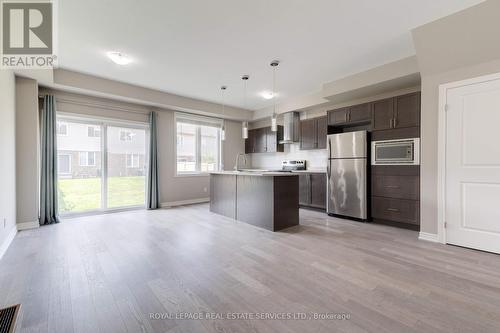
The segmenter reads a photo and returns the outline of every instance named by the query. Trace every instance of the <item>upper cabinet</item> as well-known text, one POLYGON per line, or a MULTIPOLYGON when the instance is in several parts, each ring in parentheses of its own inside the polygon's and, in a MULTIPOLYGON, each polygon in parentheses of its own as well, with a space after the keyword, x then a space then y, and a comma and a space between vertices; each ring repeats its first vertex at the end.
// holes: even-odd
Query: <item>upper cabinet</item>
POLYGON ((363 123, 368 123, 372 120, 371 103, 362 104, 349 107, 328 111, 328 125, 334 126, 338 126, 354 124, 363 123))
POLYGON ((328 126, 327 117, 325 116, 323 117, 315 118, 303 120, 300 123, 300 150, 322 149, 326 149, 326 145, 328 126))
POLYGON ((374 102, 373 105, 373 130, 382 130, 403 128, 414 127, 418 127, 420 124, 420 92, 409 94, 374 102))
POLYGON ((279 142, 283 137, 283 126, 278 126, 278 131, 276 132, 271 131, 271 127, 267 127, 254 129, 248 131, 248 137, 245 141, 245 153, 254 153, 277 152, 283 152, 284 148, 282 144, 279 144, 279 142))

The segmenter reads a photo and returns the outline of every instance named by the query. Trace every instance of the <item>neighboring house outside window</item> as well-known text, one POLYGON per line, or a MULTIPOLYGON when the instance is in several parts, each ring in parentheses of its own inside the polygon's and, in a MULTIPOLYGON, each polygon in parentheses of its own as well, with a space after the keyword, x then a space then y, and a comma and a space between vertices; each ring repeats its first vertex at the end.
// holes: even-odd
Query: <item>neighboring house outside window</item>
POLYGON ((87 129, 87 136, 90 137, 100 137, 101 135, 101 130, 99 126, 88 126, 87 129))
POLYGON ((64 175, 70 174, 71 172, 71 155, 69 154, 59 154, 58 157, 58 173, 64 175))
POLYGON ((96 164, 96 156, 95 152, 79 152, 79 165, 82 166, 95 166, 96 164))
POLYGON ((121 130, 119 133, 120 139, 122 141, 132 141, 132 137, 134 136, 132 132, 130 131, 121 130))
POLYGON ((127 168, 138 168, 140 163, 140 155, 138 154, 126 154, 126 164, 127 168))
POLYGON ((57 122, 56 129, 57 136, 58 135, 63 136, 67 136, 68 134, 68 124, 59 122, 57 122))
POLYGON ((176 169, 177 175, 202 174, 207 172, 220 170, 221 166, 221 150, 220 129, 222 124, 220 120, 212 118, 176 113, 176 169))

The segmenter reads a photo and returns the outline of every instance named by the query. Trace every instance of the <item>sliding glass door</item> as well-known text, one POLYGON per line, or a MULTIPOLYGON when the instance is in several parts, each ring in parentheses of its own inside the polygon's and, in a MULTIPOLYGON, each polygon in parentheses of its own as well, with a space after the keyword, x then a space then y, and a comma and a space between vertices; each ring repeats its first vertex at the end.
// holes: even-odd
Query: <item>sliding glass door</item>
POLYGON ((58 172, 58 185, 59 213, 64 214, 81 213, 135 207, 141 207, 145 205, 145 178, 147 167, 147 139, 148 131, 146 125, 122 123, 118 124, 91 119, 72 117, 58 117, 57 124, 58 172))
POLYGON ((145 193, 146 157, 146 130, 134 128, 107 126, 107 207, 112 208, 144 205, 145 193))

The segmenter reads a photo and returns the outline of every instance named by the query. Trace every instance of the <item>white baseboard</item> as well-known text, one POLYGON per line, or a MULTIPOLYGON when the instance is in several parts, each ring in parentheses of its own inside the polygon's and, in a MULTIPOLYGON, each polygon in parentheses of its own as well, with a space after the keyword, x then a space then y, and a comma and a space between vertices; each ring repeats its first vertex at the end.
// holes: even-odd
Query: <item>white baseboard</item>
POLYGON ((419 234, 418 239, 421 240, 433 242, 437 242, 438 244, 439 240, 438 235, 436 234, 421 232, 419 232, 419 234))
POLYGON ((18 223, 17 226, 17 230, 19 231, 32 229, 39 228, 39 222, 37 221, 32 221, 34 222, 30 222, 18 223))
POLYGON ((8 248, 12 242, 17 232, 17 228, 15 226, 13 227, 12 227, 7 237, 3 243, 4 244, 0 244, 0 260, 6 252, 8 248))
POLYGON ((202 198, 198 199, 194 199, 178 201, 168 202, 162 203, 159 205, 163 208, 173 207, 178 206, 189 205, 194 204, 205 203, 210 201, 210 198, 202 198))

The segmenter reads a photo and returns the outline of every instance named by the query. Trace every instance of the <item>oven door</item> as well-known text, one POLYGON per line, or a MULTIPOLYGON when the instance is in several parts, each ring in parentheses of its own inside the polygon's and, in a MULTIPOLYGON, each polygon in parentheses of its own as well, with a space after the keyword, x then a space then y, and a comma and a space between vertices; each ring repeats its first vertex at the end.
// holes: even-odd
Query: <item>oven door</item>
POLYGON ((372 165, 412 165, 419 164, 419 141, 418 137, 413 139, 401 140, 388 140, 372 142, 372 165))

